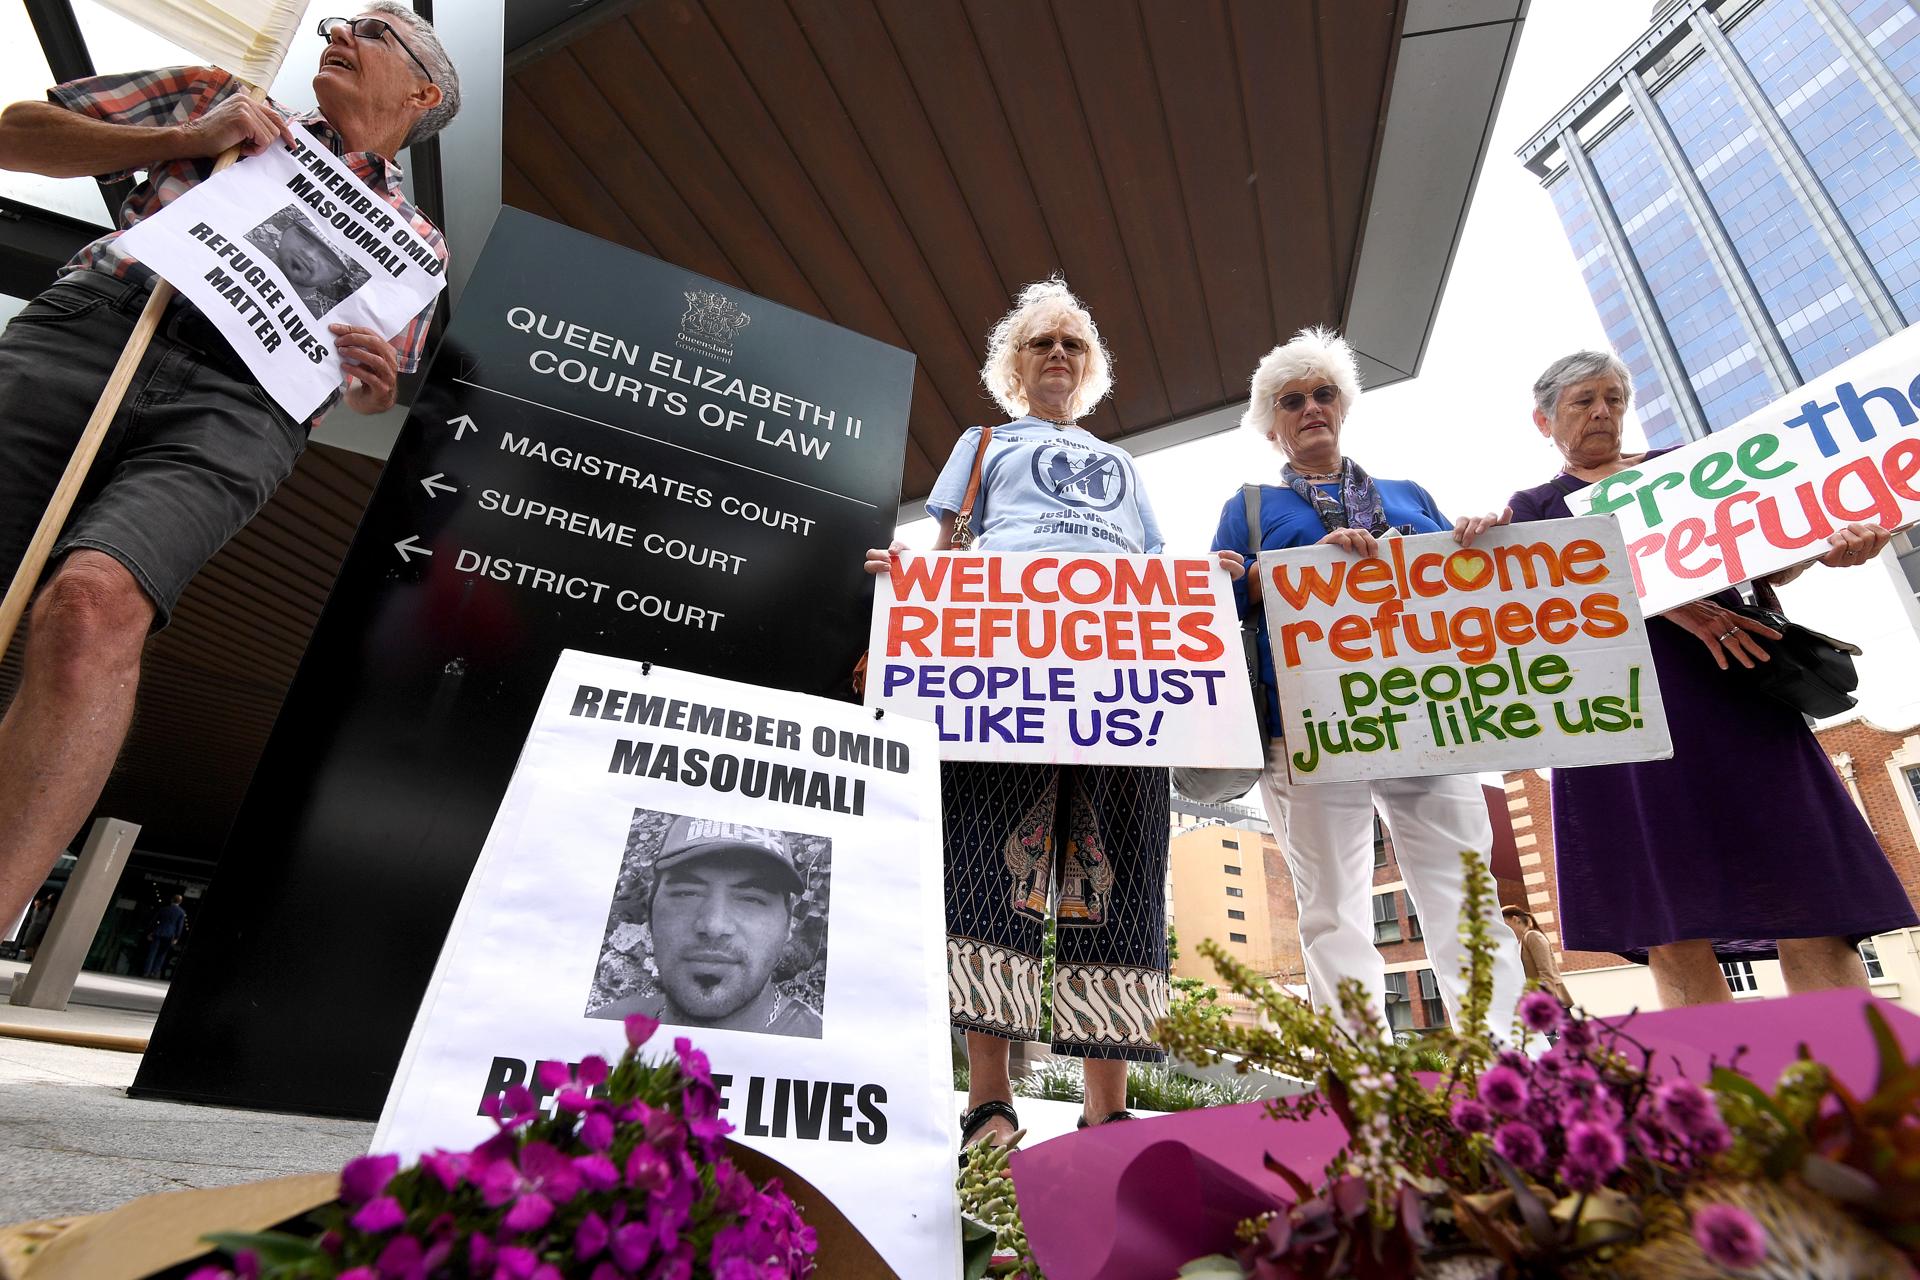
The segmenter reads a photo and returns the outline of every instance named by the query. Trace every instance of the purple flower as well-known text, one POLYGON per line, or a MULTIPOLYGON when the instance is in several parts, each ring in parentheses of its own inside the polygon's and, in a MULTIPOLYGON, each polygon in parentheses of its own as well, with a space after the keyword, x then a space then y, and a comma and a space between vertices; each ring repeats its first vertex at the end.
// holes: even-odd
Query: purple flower
POLYGON ((396 1155, 369 1156, 352 1158, 342 1169, 339 1197, 342 1202, 350 1207, 364 1204, 382 1191, 398 1170, 400 1158, 396 1155))
POLYGON ((627 1042, 631 1048, 638 1049, 649 1041, 660 1025, 659 1020, 640 1013, 627 1016, 623 1023, 627 1042))
POLYGON ((1692 1233, 1705 1255, 1718 1265, 1731 1270, 1745 1269, 1758 1265, 1767 1255, 1768 1241, 1765 1231, 1749 1213, 1733 1205, 1713 1204, 1701 1208, 1693 1214, 1692 1233))
POLYGON ((650 1255, 653 1245, 653 1234, 646 1224, 640 1223, 629 1223, 621 1226, 614 1231, 610 1243, 612 1261, 622 1272, 630 1275, 638 1271, 650 1255))
POLYGON ((569 1115, 578 1114, 586 1110, 589 1104, 589 1096, 580 1089, 569 1087, 560 1091, 555 1097, 556 1113, 569 1115))
POLYGON ((1731 1147, 1731 1135, 1729 1129, 1716 1113, 1710 1123, 1704 1125, 1690 1136, 1692 1150, 1696 1156, 1709 1159, 1725 1153, 1731 1147))
POLYGON ((1518 1003, 1518 1014, 1522 1025, 1532 1032, 1542 1034, 1557 1030, 1563 1020, 1563 1010, 1558 1000, 1547 992, 1538 990, 1527 993, 1518 1003))
POLYGON ((589 1088, 593 1088, 605 1083, 609 1077, 609 1066, 605 1059, 598 1055, 589 1055, 581 1061, 576 1077, 580 1084, 589 1088))
POLYGON ((483 1235, 476 1233, 468 1236, 468 1250, 469 1268, 474 1274, 485 1275, 495 1262, 496 1250, 492 1241, 483 1235))
POLYGON ((1500 1155, 1521 1169, 1531 1171, 1537 1168, 1545 1157, 1545 1148, 1539 1133, 1532 1126, 1520 1121, 1507 1121, 1494 1134, 1494 1148, 1500 1155))
POLYGON ((593 1151, 604 1151, 611 1146, 614 1136, 614 1124, 612 1118, 603 1110, 596 1110, 588 1113, 582 1121, 578 1136, 583 1145, 593 1151))
POLYGON ((601 1154, 590 1154, 573 1158, 573 1167, 589 1190, 596 1192, 609 1190, 618 1185, 621 1179, 620 1170, 610 1158, 601 1154))
POLYGON ((694 1048, 689 1038, 683 1036, 676 1038, 674 1047, 682 1072, 691 1081, 709 1089, 713 1088, 712 1084, 709 1059, 704 1052, 694 1048))
POLYGON ((489 1206, 510 1205, 501 1224, 511 1232, 537 1231, 551 1219, 556 1203, 570 1200, 579 1190, 581 1178, 570 1160, 546 1142, 530 1142, 520 1151, 518 1168, 504 1160, 489 1167, 481 1181, 482 1197, 489 1206))
POLYGON ((441 1150, 425 1153, 420 1157, 419 1165, 439 1182, 445 1190, 451 1191, 464 1179, 468 1165, 468 1158, 465 1154, 441 1150))
POLYGON ((412 1236, 403 1234, 392 1239, 382 1251, 376 1262, 376 1270, 383 1280, 414 1280, 424 1274, 421 1265, 424 1249, 418 1240, 412 1236))
POLYGON ((357 1266, 341 1273, 337 1280, 379 1280, 377 1272, 371 1266, 357 1266))
POLYGON ((495 1280, 530 1280, 539 1266, 539 1258, 533 1249, 517 1246, 501 1246, 496 1256, 495 1280))
POLYGON ((1594 1024, 1584 1018, 1568 1012, 1564 1016, 1558 1046, 1576 1054, 1584 1054, 1593 1048, 1597 1040, 1594 1024))
POLYGON ((637 1144, 628 1157, 625 1174, 628 1185, 636 1191, 652 1192, 662 1189, 666 1184, 670 1175, 668 1168, 658 1151, 645 1143, 637 1144))
POLYGON ((1480 1078, 1478 1086, 1479 1098, 1495 1113, 1507 1116, 1517 1115, 1527 1102, 1529 1094, 1528 1084, 1520 1073, 1505 1065, 1491 1067, 1480 1078))
POLYGON ((1466 1133, 1483 1133, 1492 1127, 1492 1114, 1486 1105, 1473 1098, 1462 1097, 1455 1102, 1451 1110, 1451 1118, 1458 1129, 1466 1133))
POLYGON ((379 1234, 393 1230, 403 1224, 406 1218, 406 1212, 395 1198, 388 1196, 379 1196, 365 1204, 349 1218, 349 1224, 357 1230, 370 1234, 379 1234))
POLYGON ((1603 1176, 1620 1167, 1625 1155, 1624 1144, 1615 1130, 1590 1122, 1582 1122, 1571 1126, 1566 1133, 1567 1163, 1588 1168, 1603 1176))
POLYGON ((1690 1136, 1719 1122, 1718 1111, 1711 1099, 1696 1083, 1684 1078, 1676 1078, 1660 1085, 1655 1092, 1656 1105, 1661 1118, 1679 1133, 1690 1136))
POLYGON ((1562 1184, 1568 1191, 1577 1193, 1594 1191, 1599 1188, 1604 1179, 1602 1174, 1595 1168, 1569 1161, 1562 1163, 1558 1171, 1558 1176, 1562 1184))
POLYGON ((574 1241, 574 1255, 577 1260, 584 1262, 596 1256, 606 1248, 611 1239, 612 1233, 604 1218, 590 1210, 583 1218, 576 1231, 574 1241))
POLYGON ((542 1060, 537 1063, 535 1070, 535 1078, 544 1091, 551 1093, 572 1083, 572 1073, 568 1065, 564 1062, 553 1060, 542 1060))

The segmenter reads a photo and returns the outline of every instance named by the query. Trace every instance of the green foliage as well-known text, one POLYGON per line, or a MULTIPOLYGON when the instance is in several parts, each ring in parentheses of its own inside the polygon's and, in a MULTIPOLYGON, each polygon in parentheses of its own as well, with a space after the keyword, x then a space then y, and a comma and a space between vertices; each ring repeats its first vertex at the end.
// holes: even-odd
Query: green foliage
POLYGON ((1053 1038, 1053 1014, 1052 1001, 1055 971, 1056 931, 1055 922, 1050 916, 1044 928, 1042 943, 1041 1012, 1038 1040, 1042 1043, 1051 1043, 1053 1038))
POLYGON ((970 1280, 986 1275, 1045 1280, 1029 1251, 1018 1208, 1017 1197, 1008 1164, 1011 1148, 992 1141, 983 1141, 966 1148, 956 1186, 963 1220, 963 1257, 970 1280), (981 1229, 990 1234, 989 1246, 982 1248, 981 1229), (995 1253, 1008 1259, 996 1265, 990 1263, 995 1253), (982 1254, 987 1255, 987 1264, 981 1265, 982 1254))
MULTIPOLYGON (((1236 1104, 1253 1100, 1257 1088, 1243 1082, 1221 1083, 1192 1079, 1160 1064, 1129 1063, 1126 1107, 1152 1112, 1172 1112, 1236 1104)), ((1018 1096, 1079 1103, 1084 1099, 1084 1073, 1079 1059, 1056 1058, 1040 1063, 1031 1074, 1014 1084, 1018 1096)))

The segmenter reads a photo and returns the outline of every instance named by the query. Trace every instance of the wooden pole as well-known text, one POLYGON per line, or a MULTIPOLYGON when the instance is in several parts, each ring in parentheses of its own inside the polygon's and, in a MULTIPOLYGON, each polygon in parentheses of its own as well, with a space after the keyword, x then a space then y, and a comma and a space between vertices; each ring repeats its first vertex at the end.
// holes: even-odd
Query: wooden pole
MULTIPOLYGON (((25 616, 34 591, 84 481, 164 313, 176 293, 170 285, 156 276, 151 294, 80 437, 0 605, 0 657, 4 657, 16 631, 25 616)), ((240 149, 237 145, 220 154, 211 173, 218 174, 239 159, 240 149)), ((243 91, 256 102, 264 100, 265 90, 247 85, 243 91)))

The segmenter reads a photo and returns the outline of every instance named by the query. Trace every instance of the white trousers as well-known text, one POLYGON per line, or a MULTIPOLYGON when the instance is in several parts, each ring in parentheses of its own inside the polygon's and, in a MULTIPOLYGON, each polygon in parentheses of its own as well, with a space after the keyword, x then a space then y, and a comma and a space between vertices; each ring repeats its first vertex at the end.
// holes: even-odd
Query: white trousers
MULTIPOLYGON (((1269 820, 1279 838, 1294 880, 1308 987, 1316 1008, 1336 1009, 1338 983, 1352 978, 1384 1000, 1385 962, 1373 937, 1373 812, 1377 807, 1386 823, 1448 1015, 1457 1028, 1466 985, 1461 969, 1467 953, 1459 930, 1465 889, 1460 853, 1471 848, 1490 860, 1493 836, 1481 786, 1475 775, 1449 775, 1296 785, 1288 780, 1283 746, 1274 742, 1258 790, 1269 820)), ((1489 1021, 1495 1038, 1508 1040, 1524 976, 1519 947, 1494 901, 1487 924, 1495 948, 1489 1021)))

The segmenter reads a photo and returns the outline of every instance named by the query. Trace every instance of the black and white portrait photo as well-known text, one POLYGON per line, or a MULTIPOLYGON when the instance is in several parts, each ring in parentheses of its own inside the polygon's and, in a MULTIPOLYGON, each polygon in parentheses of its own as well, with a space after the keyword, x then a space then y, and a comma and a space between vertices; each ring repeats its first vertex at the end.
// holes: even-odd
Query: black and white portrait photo
POLYGON ((643 1012, 671 1025, 815 1038, 822 1035, 832 842, 824 837, 639 808, 634 813, 586 1011, 590 1017, 616 1019, 643 1012))
POLYGON ((246 238, 273 260, 290 283, 307 311, 317 320, 335 308, 369 279, 369 271, 333 247, 295 206, 288 205, 246 233, 246 238))

